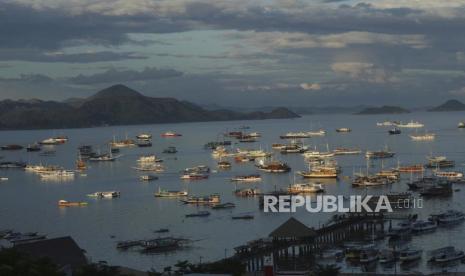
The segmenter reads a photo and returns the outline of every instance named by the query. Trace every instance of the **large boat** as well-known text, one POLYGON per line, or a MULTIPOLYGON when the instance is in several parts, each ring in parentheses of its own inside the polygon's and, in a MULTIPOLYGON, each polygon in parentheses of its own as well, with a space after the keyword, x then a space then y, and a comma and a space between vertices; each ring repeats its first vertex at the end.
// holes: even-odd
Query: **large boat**
POLYGON ((444 225, 459 223, 465 220, 465 215, 463 212, 455 210, 448 210, 444 212, 439 214, 433 215, 430 216, 429 220, 434 221, 435 221, 439 224, 446 224, 444 225))
POLYGON ((304 178, 336 178, 338 177, 338 173, 337 169, 333 168, 319 167, 314 167, 316 168, 312 168, 308 171, 298 171, 297 174, 298 174, 304 178))
POLYGON ((37 152, 41 150, 42 149, 40 144, 39 143, 35 143, 33 144, 29 144, 26 148, 27 151, 30 152, 37 152))
POLYGON ((142 134, 138 134, 136 137, 137 139, 142 140, 150 140, 152 137, 152 135, 148 133, 140 133, 142 134))
POLYGON ((296 194, 315 193, 321 193, 325 191, 325 190, 321 184, 299 183, 298 184, 294 184, 292 185, 288 188, 288 192, 292 194, 296 194))
POLYGON ((431 257, 428 261, 438 264, 444 264, 450 262, 459 260, 463 260, 465 258, 465 254, 464 251, 460 250, 456 250, 454 246, 447 246, 449 247, 445 247, 434 250, 430 252, 431 257))
POLYGON ((138 160, 137 161, 141 163, 149 163, 162 162, 163 160, 156 157, 157 156, 152 154, 150 155, 144 155, 140 156, 138 160))
POLYGON ((216 204, 220 203, 220 196, 217 194, 213 194, 209 196, 200 197, 194 196, 183 199, 180 201, 186 204, 194 204, 205 205, 216 204))
POLYGON ((437 226, 437 224, 436 223, 431 221, 426 221, 421 220, 414 222, 412 225, 412 231, 415 233, 428 232, 436 230, 437 226))
POLYGON ((402 173, 420 173, 424 171, 425 169, 423 165, 421 164, 417 164, 413 165, 403 166, 398 166, 397 170, 402 173))
POLYGON ((336 154, 335 153, 328 150, 326 151, 319 151, 315 149, 316 150, 311 150, 307 151, 302 154, 306 159, 311 158, 315 158, 313 157, 320 158, 325 158, 332 157, 336 154))
POLYGON ((309 148, 300 144, 295 143, 293 144, 287 145, 281 148, 280 151, 281 154, 296 153, 303 153, 307 151, 308 149, 309 148))
POLYGON ((86 206, 89 204, 86 202, 73 202, 65 200, 59 200, 58 202, 58 206, 63 207, 75 207, 86 206))
POLYGON ((45 172, 41 172, 39 176, 43 179, 70 179, 74 178, 75 174, 75 172, 70 170, 55 170, 53 171, 45 172))
POLYGON ((261 181, 261 176, 258 174, 252 174, 250 175, 242 175, 236 176, 232 178, 231 177, 231 181, 242 182, 256 182, 261 181))
POLYGON ((188 196, 188 192, 184 190, 177 191, 171 190, 163 190, 159 187, 158 191, 154 193, 154 196, 157 197, 162 197, 173 198, 184 197, 188 196))
POLYGON ((455 161, 446 159, 446 156, 429 156, 428 158, 427 156, 428 162, 426 165, 426 167, 431 168, 447 168, 454 167, 455 165, 455 161))
POLYGON ((165 171, 165 167, 158 163, 141 163, 141 166, 135 167, 133 167, 135 170, 145 172, 161 172, 165 171))
POLYGON ((361 150, 359 149, 354 148, 354 149, 340 147, 333 150, 334 155, 353 155, 360 154, 361 152, 361 150))
POLYGON ((407 123, 401 123, 403 122, 396 124, 397 127, 404 128, 420 128, 424 127, 424 124, 423 124, 419 122, 414 122, 413 120, 407 123))
POLYGON ((207 149, 215 149, 219 146, 227 146, 231 145, 231 141, 216 141, 212 142, 209 142, 204 145, 204 148, 207 149))
POLYGON ((386 177, 373 176, 367 175, 369 176, 362 175, 360 175, 355 177, 352 183, 353 186, 368 186, 366 187, 373 186, 380 186, 385 185, 389 183, 389 179, 385 178, 386 177))
POLYGON ((86 195, 90 197, 101 198, 115 198, 120 196, 120 192, 118 191, 105 191, 101 192, 96 192, 86 195))
POLYGON ((443 171, 435 170, 434 173, 435 176, 439 178, 444 178, 448 180, 458 180, 463 179, 463 175, 464 176, 462 172, 447 171, 443 171))
POLYGON ((244 156, 252 158, 267 157, 271 156, 272 154, 273 153, 266 152, 260 149, 261 150, 247 149, 237 149, 237 154, 240 156, 244 156))
POLYGON ((431 141, 435 139, 435 134, 433 133, 425 133, 423 134, 414 134, 410 135, 410 138, 414 141, 431 141))
POLYGON ((365 155, 367 159, 368 158, 373 159, 392 158, 395 154, 395 153, 386 149, 387 150, 373 151, 367 151, 365 155))
POLYGON ((3 150, 19 150, 23 149, 23 146, 15 144, 8 144, 10 145, 5 145, 0 147, 2 151, 3 150))
POLYGON ((183 135, 172 131, 168 131, 166 132, 161 134, 161 137, 178 137, 183 135))
POLYGON ((26 167, 26 163, 22 162, 16 162, 6 161, 2 161, 4 162, 0 162, 0 169, 17 169, 17 168, 21 169, 26 167))
POLYGON ((282 162, 276 161, 271 161, 266 163, 262 160, 260 160, 260 161, 256 166, 258 169, 266 172, 277 173, 282 173, 289 172, 291 169, 287 164, 282 162))

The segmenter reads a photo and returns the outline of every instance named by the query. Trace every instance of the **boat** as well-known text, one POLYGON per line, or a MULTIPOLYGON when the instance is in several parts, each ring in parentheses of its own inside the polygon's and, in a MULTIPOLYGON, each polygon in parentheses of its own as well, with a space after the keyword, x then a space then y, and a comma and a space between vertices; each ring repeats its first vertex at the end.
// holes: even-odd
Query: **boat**
POLYGON ((255 158, 268 157, 272 155, 272 153, 263 151, 264 150, 244 149, 239 149, 238 147, 237 151, 237 155, 240 156, 244 156, 252 158, 255 158))
POLYGON ((387 150, 373 151, 367 151, 365 155, 366 158, 375 159, 390 158, 394 157, 395 153, 386 149, 387 150))
POLYGON ((352 183, 353 186, 380 186, 385 185, 389 183, 389 181, 387 178, 383 177, 368 175, 357 175, 354 179, 352 183))
POLYGON ((428 232, 436 230, 437 226, 436 222, 419 220, 412 224, 412 231, 415 233, 428 232))
POLYGON ((76 162, 76 169, 80 171, 82 171, 86 170, 87 166, 83 159, 82 159, 80 155, 76 162))
POLYGON ((157 176, 153 175, 143 175, 139 177, 141 178, 140 179, 143 181, 150 181, 157 180, 158 178, 157 176))
POLYGON ((131 248, 131 247, 140 246, 142 245, 143 240, 129 240, 127 241, 121 241, 117 242, 116 248, 121 250, 125 250, 131 248))
POLYGON ((259 189, 251 188, 247 188, 243 189, 238 189, 234 191, 234 192, 236 196, 245 197, 252 197, 257 196, 261 194, 261 192, 259 189))
POLYGON ((38 155, 47 157, 50 156, 54 156, 56 152, 55 150, 46 150, 42 152, 38 155))
POLYGON ((113 141, 112 141, 109 143, 111 148, 117 148, 132 147, 137 145, 136 141, 132 140, 134 139, 129 139, 127 138, 123 140, 117 141, 115 137, 113 137, 113 141))
POLYGON ((453 192, 452 188, 452 184, 449 182, 436 182, 436 183, 430 186, 423 187, 420 191, 419 194, 425 197, 440 196, 448 196, 452 194, 453 192))
POLYGON ((386 250, 381 250, 379 253, 379 263, 382 264, 387 264, 396 262, 398 259, 398 251, 395 251, 391 249, 384 249, 386 250))
POLYGON ((7 181, 10 179, 7 177, 0 177, 0 181, 7 181))
POLYGON ((183 172, 185 174, 193 173, 206 174, 210 173, 210 168, 208 166, 204 165, 200 165, 193 167, 184 169, 183 172))
POLYGON ((231 177, 231 181, 242 182, 256 182, 261 181, 261 176, 258 174, 252 174, 250 175, 242 175, 236 176, 232 178, 231 177))
POLYGON ((296 194, 315 193, 321 193, 325 191, 325 190, 321 184, 315 184, 305 183, 303 184, 295 184, 291 185, 288 189, 288 192, 292 194, 296 194))
POLYGON ((459 128, 465 128, 465 122, 459 122, 457 126, 459 128))
POLYGON ((183 174, 180 178, 184 180, 197 180, 206 179, 210 176, 209 175, 204 173, 190 172, 192 173, 187 173, 183 174))
POLYGON ((398 181, 400 178, 400 173, 398 170, 392 169, 390 170, 382 170, 376 173, 375 176, 388 179, 389 180, 398 181))
POLYGON ((155 230, 154 233, 168 233, 170 230, 166 228, 162 228, 155 230))
POLYGON ((353 149, 340 147, 333 150, 334 155, 354 155, 362 153, 360 149, 353 149))
POLYGON ((287 145, 281 148, 280 151, 281 154, 296 153, 303 153, 307 151, 308 149, 309 148, 300 144, 294 143, 296 144, 293 144, 287 145))
POLYGON ((224 136, 229 137, 238 138, 242 136, 243 134, 243 132, 239 131, 230 131, 232 132, 228 132, 224 134, 224 136))
POLYGON ((424 127, 424 124, 423 124, 419 122, 414 122, 413 120, 408 123, 400 123, 396 124, 396 127, 403 128, 420 128, 424 127))
POLYGON ((312 168, 308 171, 298 171, 297 174, 298 174, 304 178, 337 178, 338 176, 338 172, 335 168, 315 167, 317 168, 312 168))
POLYGON ((353 131, 349 128, 344 127, 342 128, 338 128, 337 127, 336 132, 343 133, 347 133, 353 131))
POLYGON ((95 192, 87 195, 88 197, 101 198, 115 198, 120 196, 120 192, 118 191, 104 191, 102 192, 95 192))
POLYGON ((277 173, 283 173, 288 172, 292 169, 285 163, 277 161, 273 161, 266 163, 262 160, 260 160, 260 161, 256 166, 258 169, 266 172, 277 173))
POLYGON ((462 179, 464 175, 463 174, 462 172, 447 171, 443 171, 435 170, 433 173, 435 177, 442 178, 453 181, 454 180, 458 180, 462 179))
POLYGON ((175 250, 181 247, 181 240, 170 237, 165 237, 167 238, 159 238, 140 242, 140 246, 142 246, 142 252, 148 253, 153 252, 163 252, 175 250))
POLYGON ((249 220, 254 219, 254 216, 252 215, 237 215, 230 217, 234 220, 249 220))
POLYGON ((425 169, 423 165, 421 164, 415 164, 413 165, 403 166, 399 166, 397 167, 397 171, 401 173, 420 173, 424 171, 425 169))
POLYGON ((183 199, 180 201, 186 204, 190 204, 207 205, 216 204, 220 203, 220 195, 216 194, 212 194, 212 195, 200 197, 196 196, 192 196, 185 199, 183 199))
POLYGON ((73 202, 65 200, 59 200, 58 203, 59 206, 62 207, 73 207, 86 206, 89 204, 86 202, 73 202))
POLYGON ((321 152, 317 150, 308 150, 302 154, 306 159, 315 158, 327 158, 332 157, 336 154, 333 152, 329 151, 329 150, 325 152, 321 152))
POLYGON ((431 257, 428 262, 432 262, 436 264, 442 264, 450 262, 459 260, 463 260, 465 258, 465 254, 464 251, 460 250, 456 250, 454 246, 450 246, 442 248, 441 248, 434 250, 430 253, 431 257))
POLYGON ((152 142, 149 140, 138 140, 137 145, 139 147, 150 147, 152 146, 152 142))
POLYGON ((439 157, 434 157, 428 158, 428 162, 426 165, 427 168, 450 168, 455 166, 455 161, 451 160, 447 160, 446 157, 442 156, 437 156, 439 157))
POLYGON ((163 153, 168 154, 173 154, 177 153, 177 151, 176 147, 172 146, 170 146, 166 148, 163 151, 163 153))
POLYGON ((222 169, 228 169, 232 167, 231 163, 227 161, 219 161, 218 163, 218 167, 222 169))
POLYGON ((39 143, 35 143, 33 144, 29 144, 26 148, 27 152, 37 152, 42 150, 40 149, 42 149, 40 144, 39 143))
POLYGON ((204 145, 204 148, 207 149, 215 149, 219 146, 227 146, 231 145, 231 141, 216 141, 212 142, 209 142, 204 145))
POLYGON ((26 163, 22 162, 16 162, 6 161, 2 161, 4 162, 0 162, 0 169, 14 169, 18 168, 21 169, 26 167, 26 163))
POLYGON ((23 149, 23 146, 15 144, 8 144, 10 145, 5 145, 0 147, 2 151, 3 150, 19 150, 23 149))
POLYGON ((168 131, 166 132, 162 134, 161 133, 161 137, 179 137, 183 135, 172 131, 168 131))
POLYGON ((401 130, 398 128, 394 128, 392 129, 391 129, 387 132, 391 135, 396 135, 401 134, 401 130))
POLYGON ((167 190, 163 190, 159 187, 158 191, 153 195, 156 197, 162 197, 173 198, 184 197, 188 196, 188 192, 184 190, 179 191, 167 190))
POLYGON ((281 139, 295 139, 310 138, 311 136, 312 135, 307 132, 289 132, 285 134, 280 136, 281 139))
POLYGON ((186 218, 191 217, 205 217, 210 216, 210 212, 208 211, 198 211, 200 212, 187 214, 185 216, 186 218))
POLYGON ((56 137, 54 138, 48 138, 43 140, 39 142, 39 144, 44 145, 57 145, 65 143, 68 140, 62 137, 56 137))
POLYGON ((446 225, 459 223, 465 220, 465 215, 463 212, 454 210, 448 210, 444 212, 436 215, 431 215, 430 218, 431 221, 435 221, 440 225, 446 225))
POLYGON ((237 206, 233 203, 229 202, 221 204, 215 204, 210 208, 215 209, 229 209, 234 208, 237 206))
POLYGON ((42 172, 40 173, 40 177, 43 179, 70 179, 74 178, 75 174, 75 172, 70 170, 53 170, 55 171, 42 172))
POLYGON ((149 163, 162 162, 163 160, 156 157, 156 155, 141 155, 137 161, 141 163, 149 163))
POLYGON ((254 136, 244 135, 238 138, 238 139, 240 143, 249 143, 258 142, 257 137, 254 136))
POLYGON ((431 141, 435 139, 435 134, 433 133, 425 133, 423 134, 415 134, 409 135, 412 140, 415 141, 431 141))
POLYGON ((409 262, 421 259, 422 255, 422 250, 412 249, 406 248, 408 249, 401 250, 399 253, 399 260, 402 262, 409 262))
POLYGON ((148 133, 140 133, 142 134, 138 134, 136 137, 137 139, 142 140, 150 140, 152 137, 152 135, 148 133))
POLYGON ((369 248, 371 249, 365 249, 361 251, 360 256, 359 262, 362 264, 366 264, 371 263, 377 261, 379 257, 378 252, 378 250, 374 248, 369 248))
POLYGON ((162 165, 158 163, 146 164, 142 163, 141 166, 135 167, 133 167, 134 169, 138 171, 149 172, 163 172, 165 169, 162 165))
POLYGON ((386 121, 382 122, 377 122, 376 125, 379 126, 391 126, 396 125, 396 122, 390 121, 386 121))
POLYGON ((224 157, 233 156, 233 154, 229 152, 226 148, 222 146, 217 146, 212 152, 212 157, 215 158, 220 158, 224 157))
POLYGON ((236 155, 234 158, 235 162, 237 163, 250 162, 255 161, 255 158, 254 157, 250 157, 243 155, 236 155))

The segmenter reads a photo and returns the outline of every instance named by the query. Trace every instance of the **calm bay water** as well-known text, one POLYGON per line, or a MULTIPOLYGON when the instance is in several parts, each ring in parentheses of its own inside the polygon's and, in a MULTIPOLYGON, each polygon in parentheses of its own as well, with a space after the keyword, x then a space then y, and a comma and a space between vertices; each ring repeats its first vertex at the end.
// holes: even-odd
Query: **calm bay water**
MULTIPOLYGON (((37 175, 18 170, 0 170, 0 176, 9 177, 8 181, 0 183, 0 229, 9 228, 19 231, 38 231, 52 237, 71 235, 94 261, 104 260, 113 265, 120 265, 146 270, 153 268, 159 270, 180 260, 188 260, 193 262, 215 260, 232 254, 234 247, 253 239, 265 237, 275 228, 289 218, 290 214, 267 214, 260 212, 257 199, 235 197, 233 191, 238 187, 257 187, 264 191, 287 187, 294 179, 294 171, 307 169, 302 156, 297 154, 282 155, 275 153, 275 158, 287 162, 294 170, 288 174, 272 174, 262 173, 263 181, 258 184, 232 184, 228 179, 234 175, 257 172, 252 163, 234 164, 232 170, 213 172, 208 180, 186 182, 179 179, 179 171, 187 167, 204 164, 216 170, 216 162, 209 151, 202 148, 205 143, 219 139, 224 132, 246 124, 263 135, 259 142, 233 145, 242 148, 260 148, 271 151, 271 143, 279 142, 279 135, 291 131, 302 131, 321 128, 328 130, 326 136, 309 139, 307 144, 322 149, 340 147, 357 147, 363 150, 379 150, 387 146, 396 153, 396 158, 384 161, 384 167, 397 166, 397 162, 403 164, 424 163, 430 153, 444 155, 457 162, 456 170, 462 170, 465 162, 465 131, 456 128, 458 122, 465 119, 465 113, 416 113, 390 116, 322 115, 305 116, 297 119, 253 121, 216 122, 157 125, 124 126, 82 129, 22 131, 0 131, 0 144, 16 143, 25 145, 56 135, 67 135, 70 139, 68 143, 55 147, 57 155, 49 157, 23 151, 2 151, 3 161, 25 161, 31 164, 39 163, 62 166, 71 169, 75 167, 78 146, 88 144, 103 151, 108 150, 108 142, 115 136, 121 138, 132 137, 141 132, 151 132, 154 136, 152 148, 129 148, 121 150, 122 157, 115 162, 101 163, 90 163, 85 176, 78 176, 71 182, 43 182, 37 175), (153 231, 160 228, 170 228, 170 235, 186 237, 195 240, 192 247, 166 254, 145 255, 132 251, 118 251, 115 246, 118 240, 158 237, 153 231), (186 219, 184 215, 205 208, 180 204, 178 199, 162 199, 152 196, 159 186, 165 189, 176 189, 187 188, 192 195, 221 194, 222 202, 236 202, 236 208, 231 210, 211 210, 211 217, 186 219), (432 142, 412 142, 407 133, 412 131, 406 130, 400 135, 389 136, 386 128, 376 127, 376 122, 387 119, 407 121, 418 120, 426 125, 426 129, 437 134, 436 140, 432 142), (167 171, 159 175, 160 179, 152 182, 141 182, 138 178, 140 173, 133 169, 140 154, 155 153, 163 158, 167 171), (88 198, 86 194, 108 190, 119 190, 122 197, 112 200, 96 200, 88 198), (58 208, 57 203, 60 199, 88 201, 89 205, 83 208, 58 208), (231 220, 231 214, 253 214, 256 219, 248 221, 231 220), (177 138, 161 138, 160 134, 171 129, 184 135, 177 138), (168 146, 176 146, 179 152, 175 155, 165 155, 160 152, 168 146), (350 127, 353 132, 345 134, 335 133, 335 128, 350 127)), ((352 188, 346 176, 352 176, 354 171, 365 170, 366 162, 363 155, 336 157, 344 171, 338 181, 325 182, 326 194, 341 195, 365 194, 367 190, 352 188)), ((451 245, 465 250, 464 224, 449 228, 440 228, 434 233, 413 237, 412 244, 425 250, 451 245)), ((429 199, 424 201, 424 209, 413 210, 424 220, 430 214, 453 208, 465 211, 463 189, 447 199, 429 199)), ((309 226, 317 227, 327 221, 332 214, 310 214, 302 210, 293 215, 309 226)), ((388 186, 368 189, 369 193, 378 194, 393 191, 406 191, 407 174, 402 181, 388 186)), ((423 262, 412 270, 427 270, 424 254, 423 262)), ((374 162, 370 170, 375 171, 381 167, 381 162, 374 162)), ((459 266, 451 270, 465 271, 465 267, 459 266)), ((356 272, 360 268, 349 268, 356 272)))

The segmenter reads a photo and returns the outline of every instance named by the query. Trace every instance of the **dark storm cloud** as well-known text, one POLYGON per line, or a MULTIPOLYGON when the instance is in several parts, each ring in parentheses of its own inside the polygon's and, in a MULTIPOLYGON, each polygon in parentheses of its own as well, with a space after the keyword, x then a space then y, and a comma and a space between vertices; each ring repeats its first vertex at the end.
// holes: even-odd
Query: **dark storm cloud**
POLYGON ((12 83, 19 82, 36 84, 49 83, 54 81, 53 79, 48 76, 41 74, 22 74, 18 77, 12 78, 0 78, 0 82, 8 83, 12 83))
POLYGON ((161 69, 146 67, 143 71, 127 70, 122 70, 110 69, 102 73, 98 73, 91 75, 83 75, 81 74, 75 77, 69 79, 70 82, 75 84, 86 85, 106 83, 124 82, 139 81, 144 81, 179 77, 183 75, 183 73, 172 69, 161 69))

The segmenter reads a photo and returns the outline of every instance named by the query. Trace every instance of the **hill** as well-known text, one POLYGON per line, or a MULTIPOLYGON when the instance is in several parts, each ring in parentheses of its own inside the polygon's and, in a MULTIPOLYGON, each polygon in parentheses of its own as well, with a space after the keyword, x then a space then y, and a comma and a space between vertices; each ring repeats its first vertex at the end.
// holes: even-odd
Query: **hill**
POLYGON ((430 109, 427 111, 434 112, 438 112, 457 111, 465 111, 465 104, 457 100, 453 99, 451 99, 440 105, 430 109))
POLYGON ((107 125, 122 125, 183 122, 267 119, 295 118, 300 116, 284 108, 278 108, 270 112, 258 112, 244 113, 225 110, 218 110, 208 111, 192 103, 171 98, 157 98, 145 96, 138 92, 124 85, 114 85, 98 92, 94 95, 85 99, 75 99, 63 102, 34 100, 26 101, 22 100, 18 101, 6 100, 0 102, 0 129, 31 129, 54 128, 74 128, 107 125))

